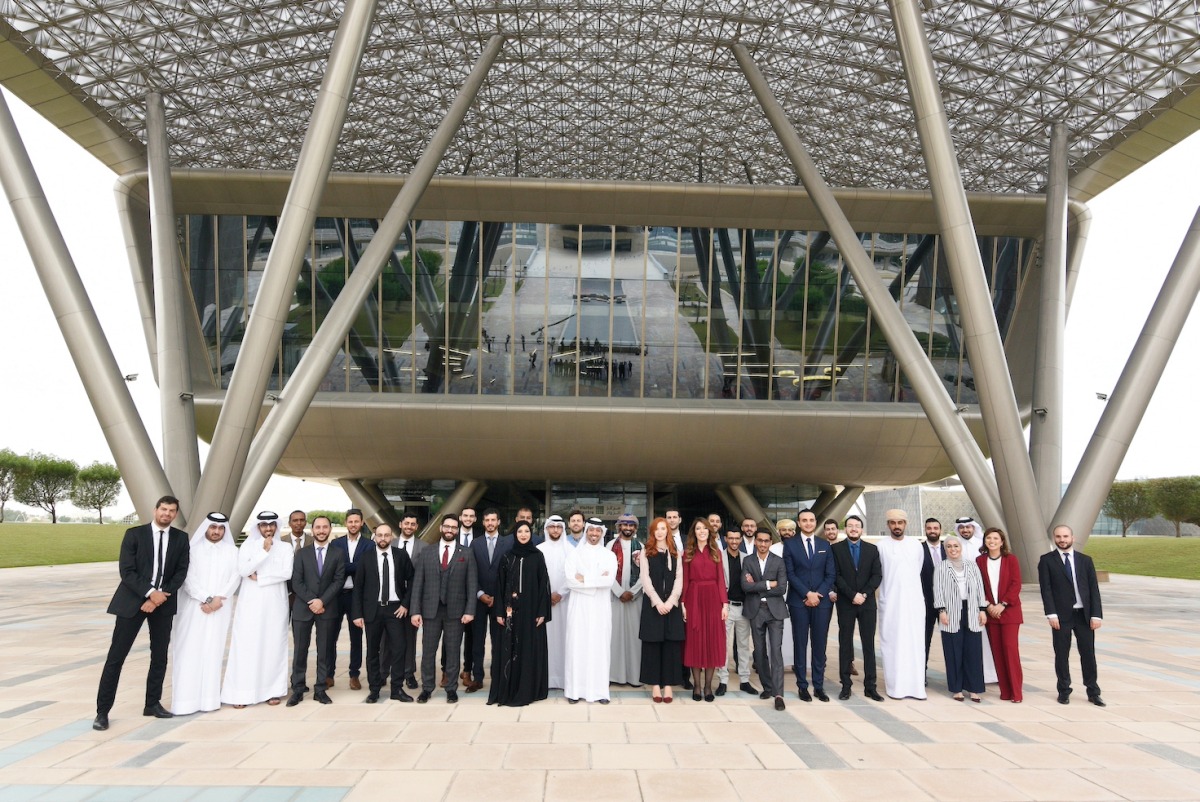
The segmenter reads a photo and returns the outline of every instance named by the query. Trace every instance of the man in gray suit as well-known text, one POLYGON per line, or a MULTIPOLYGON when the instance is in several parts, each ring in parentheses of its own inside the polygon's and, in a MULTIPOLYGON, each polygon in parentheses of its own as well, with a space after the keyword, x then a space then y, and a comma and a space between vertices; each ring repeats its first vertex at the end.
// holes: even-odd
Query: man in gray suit
MULTIPOLYGON (((419 555, 427 548, 427 544, 415 535, 419 528, 418 517, 413 513, 407 513, 402 516, 400 523, 400 535, 393 545, 406 553, 415 569, 419 555)), ((418 631, 416 627, 406 626, 405 631, 406 648, 404 661, 404 684, 410 689, 418 689, 416 677, 416 662, 418 631)))
POLYGON ((417 699, 419 703, 427 703, 433 693, 438 642, 441 639, 445 670, 447 703, 458 702, 457 689, 459 677, 460 651, 464 628, 473 621, 478 586, 476 560, 472 554, 458 543, 460 520, 455 514, 443 516, 440 528, 440 539, 436 546, 424 550, 418 559, 412 589, 411 626, 422 628, 421 692, 417 699))
POLYGON ((326 680, 329 670, 328 657, 334 622, 340 617, 339 598, 345 579, 345 561, 343 551, 328 548, 332 525, 327 517, 319 516, 313 520, 313 543, 296 553, 292 576, 292 584, 295 596, 291 612, 294 647, 294 655, 291 681, 292 693, 287 702, 287 706, 295 706, 303 699, 306 682, 306 670, 314 623, 316 627, 317 653, 316 677, 313 698, 321 704, 328 704, 332 701, 326 690, 326 680))
POLYGON ((773 696, 775 709, 783 711, 786 706, 783 698, 784 680, 782 646, 783 628, 788 612, 784 598, 787 588, 787 575, 783 559, 770 551, 772 540, 769 532, 758 530, 754 535, 755 552, 742 560, 743 573, 741 582, 745 595, 743 615, 750 619, 759 675, 765 687, 759 697, 765 699, 773 696))

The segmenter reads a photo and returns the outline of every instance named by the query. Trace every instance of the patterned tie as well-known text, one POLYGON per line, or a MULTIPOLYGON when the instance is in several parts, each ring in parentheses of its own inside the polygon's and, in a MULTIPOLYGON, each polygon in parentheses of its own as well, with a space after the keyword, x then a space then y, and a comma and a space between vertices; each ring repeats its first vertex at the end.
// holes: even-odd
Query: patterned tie
POLYGON ((448 565, 449 557, 449 546, 445 545, 443 553, 441 563, 441 568, 443 571, 447 569, 448 565))
POLYGON ((317 558, 318 576, 320 577, 323 573, 323 557, 324 547, 317 548, 317 558))

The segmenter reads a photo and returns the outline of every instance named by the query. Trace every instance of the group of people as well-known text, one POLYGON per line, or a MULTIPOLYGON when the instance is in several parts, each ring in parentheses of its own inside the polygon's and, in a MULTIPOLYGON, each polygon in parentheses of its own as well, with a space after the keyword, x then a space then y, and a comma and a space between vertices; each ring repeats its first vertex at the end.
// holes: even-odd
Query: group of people
MULTIPOLYGON (((675 685, 692 691, 692 700, 710 702, 727 692, 732 662, 743 692, 774 700, 775 709, 785 709, 784 669, 792 665, 801 701, 830 701, 824 689, 825 653, 833 610, 838 616, 840 699, 851 697, 856 626, 863 654, 863 693, 879 702, 874 640, 878 624, 888 697, 923 699, 933 628, 940 628, 950 693, 977 701, 992 670, 1004 700, 1023 700, 1019 645, 1021 570, 1003 531, 959 518, 956 535, 943 538, 938 520, 926 520, 924 541, 906 536, 907 516, 899 509, 886 513, 889 536, 876 545, 864 540, 862 518, 848 516, 841 539, 837 521, 825 521, 821 533, 811 509, 777 523, 778 540, 751 518, 724 532, 718 515, 695 519, 684 531, 678 509, 652 520, 643 539, 637 517, 622 514, 612 535, 599 518, 551 515, 535 535, 532 509, 522 508, 509 534, 502 534, 496 509, 442 515, 436 542, 421 541, 415 515, 402 516, 399 536, 385 523, 367 533, 360 510, 347 511, 345 537, 333 538, 330 518, 293 511, 282 537, 276 513, 260 511, 245 541, 237 547, 225 516, 212 512, 189 537, 172 526, 179 502, 168 495, 157 502, 152 522, 126 531, 120 554, 121 582, 107 610, 117 618, 99 688, 94 729, 107 729, 122 666, 143 622, 149 624, 151 652, 144 715, 162 717, 262 703, 298 705, 309 691, 319 703, 331 703, 340 630, 348 623, 350 689, 360 690, 363 662, 367 672, 367 703, 377 703, 386 685, 393 701, 427 703, 439 687, 449 703, 483 688, 487 639, 491 638, 489 705, 525 705, 548 697, 549 688, 560 688, 569 702, 609 703, 611 684, 648 686, 653 703, 672 703, 675 685), (172 649, 172 708, 161 705, 169 645, 172 649), (306 678, 314 631, 316 672, 311 689, 306 678), (753 664, 764 689, 749 684, 753 664), (294 645, 289 669, 288 628, 294 645)), ((1078 644, 1089 701, 1104 706, 1096 680, 1093 634, 1103 620, 1093 564, 1074 545, 1068 526, 1054 529, 1055 551, 1043 556, 1038 573, 1055 651, 1060 703, 1069 703, 1071 639, 1078 644)))

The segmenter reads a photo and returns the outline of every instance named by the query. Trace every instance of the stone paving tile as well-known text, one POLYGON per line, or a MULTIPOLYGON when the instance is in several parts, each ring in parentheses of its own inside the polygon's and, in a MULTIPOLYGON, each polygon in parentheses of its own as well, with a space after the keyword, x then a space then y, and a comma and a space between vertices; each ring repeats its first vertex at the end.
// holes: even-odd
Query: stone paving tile
POLYGON ((563 802, 624 802, 639 798, 640 794, 637 773, 631 770, 616 770, 604 768, 593 768, 585 773, 571 770, 554 770, 547 772, 545 791, 545 799, 563 802))
POLYGON ((533 770, 568 769, 584 770, 590 767, 590 747, 586 744, 515 744, 508 747, 503 762, 503 769, 533 770))
POLYGON ((660 742, 641 744, 591 744, 591 766, 618 769, 643 769, 649 766, 672 769, 675 765, 673 754, 667 744, 660 742))
POLYGON ((366 772, 345 797, 345 802, 379 802, 379 800, 400 798, 402 794, 406 798, 416 800, 436 800, 443 799, 456 773, 450 770, 426 771, 393 771, 381 770, 366 772))
POLYGON ((543 800, 546 782, 546 772, 531 770, 508 770, 501 772, 483 772, 468 770, 460 770, 456 774, 444 798, 448 802, 477 802, 482 796, 514 802, 524 802, 528 800, 543 800))
POLYGON ((936 799, 946 799, 969 798, 974 802, 1007 802, 1011 800, 1029 800, 1031 797, 1007 783, 1001 777, 981 769, 942 769, 907 770, 902 773, 923 791, 936 799))
POLYGON ((1020 769, 999 771, 989 769, 1001 779, 1029 796, 1029 798, 1043 802, 1082 802, 1096 800, 1113 800, 1121 798, 1107 789, 1090 781, 1079 773, 1062 770, 1032 769, 1020 769))
POLYGON ((652 802, 667 802, 671 800, 684 800, 690 802, 731 802, 741 798, 723 771, 690 769, 668 770, 648 769, 637 772, 643 801, 652 802))

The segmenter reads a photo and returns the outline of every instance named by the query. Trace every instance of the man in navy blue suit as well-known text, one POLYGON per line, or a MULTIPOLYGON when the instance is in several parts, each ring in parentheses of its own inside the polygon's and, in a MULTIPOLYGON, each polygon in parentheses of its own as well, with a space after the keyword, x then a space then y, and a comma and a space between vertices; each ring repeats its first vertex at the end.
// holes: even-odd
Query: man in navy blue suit
POLYGON ((365 555, 370 555, 375 546, 368 531, 364 537, 364 520, 361 510, 353 508, 347 511, 345 522, 348 535, 331 540, 330 550, 339 549, 344 556, 345 570, 344 586, 339 595, 339 612, 329 640, 327 686, 333 688, 336 669, 337 646, 344 619, 347 623, 350 637, 349 686, 352 690, 361 690, 360 675, 363 657, 363 630, 353 624, 352 608, 354 581, 359 561, 365 555))
POLYGON ((829 698, 824 689, 827 638, 832 614, 832 603, 829 597, 835 583, 835 565, 829 542, 816 534, 817 520, 811 509, 805 509, 798 516, 800 535, 784 541, 784 561, 789 585, 787 597, 794 644, 794 669, 797 678, 799 699, 811 702, 806 675, 807 649, 811 639, 812 653, 811 661, 813 694, 819 701, 828 702, 829 698))
POLYGON ((496 509, 490 508, 484 511, 482 519, 484 531, 482 536, 474 538, 469 548, 476 560, 478 585, 475 617, 471 626, 474 631, 472 647, 473 651, 472 678, 465 686, 466 693, 474 693, 482 688, 484 672, 484 655, 487 635, 490 633, 494 650, 498 647, 501 628, 491 610, 495 601, 498 569, 503 557, 513 546, 514 536, 500 534, 500 516, 496 509))

